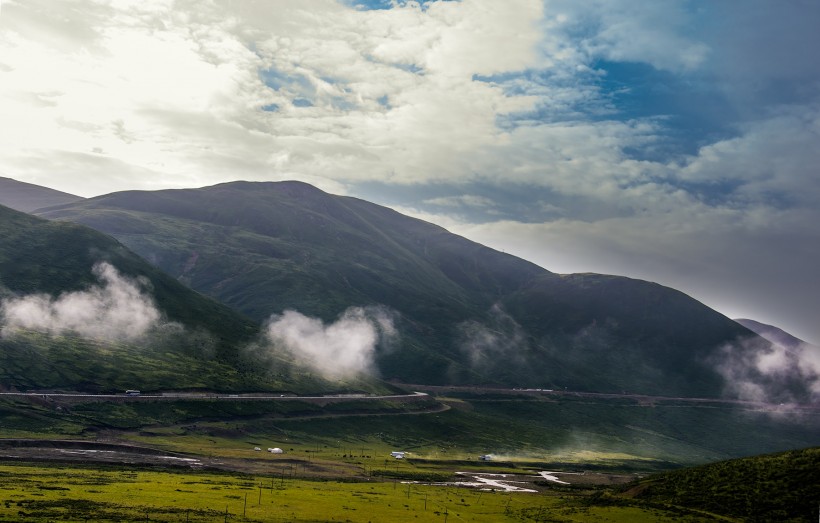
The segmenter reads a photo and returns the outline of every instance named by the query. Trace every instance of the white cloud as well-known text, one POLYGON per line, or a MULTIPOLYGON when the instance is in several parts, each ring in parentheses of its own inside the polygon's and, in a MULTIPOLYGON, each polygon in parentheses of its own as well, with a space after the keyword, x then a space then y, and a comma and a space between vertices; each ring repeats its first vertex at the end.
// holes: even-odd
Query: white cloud
POLYGON ((817 177, 816 166, 820 161, 820 150, 815 145, 820 142, 820 105, 782 106, 777 113, 770 117, 745 124, 742 136, 717 142, 705 147, 676 173, 682 180, 711 184, 730 182, 738 185, 733 197, 740 204, 768 204, 772 197, 786 199, 789 206, 813 208, 820 197, 820 184, 816 183, 817 177))
POLYGON ((348 309, 333 323, 326 325, 319 319, 308 317, 298 312, 290 310, 270 318, 265 328, 265 332, 269 343, 276 348, 283 348, 292 354, 299 361, 329 378, 343 378, 376 372, 375 359, 377 347, 381 344, 389 343, 397 334, 392 317, 387 311, 373 307, 366 308, 353 307, 348 309))
MULTIPOLYGON (((7 174, 69 191, 84 171, 69 164, 59 172, 44 172, 40 163, 56 163, 58 154, 96 154, 130 166, 125 170, 143 172, 138 183, 148 188, 202 184, 240 177, 255 179, 333 177, 350 180, 391 177, 404 182, 437 176, 461 176, 464 171, 463 156, 500 138, 495 122, 497 115, 532 107, 532 98, 510 98, 497 86, 472 80, 472 75, 518 70, 536 64, 540 2, 524 0, 501 3, 483 0, 435 4, 423 11, 417 7, 361 12, 327 1, 303 5, 290 2, 199 6, 195 9, 158 0, 138 4, 102 4, 77 2, 47 10, 40 4, 11 3, 0 23, 0 63, 5 64, 0 91, 0 111, 16 124, 0 131, 0 157, 10 166, 7 174), (277 90, 264 85, 265 70, 287 79, 277 90), (294 105, 300 98, 310 103, 309 107, 294 105), (260 107, 276 105, 277 111, 262 111, 260 107), (55 35, 47 40, 38 36, 45 32, 55 35)), ((101 192, 114 185, 101 175, 90 177, 82 194, 90 194, 94 182, 101 192)))
MULTIPOLYGON (((650 0, 597 0, 582 2, 570 0, 546 0, 546 6, 551 29, 559 33, 579 35, 575 55, 579 61, 599 59, 647 63, 658 69, 680 72, 692 70, 702 65, 710 53, 709 46, 690 36, 692 16, 687 10, 687 3, 679 1, 661 3, 650 0)), ((556 50, 553 43, 550 50, 556 50)))
POLYGON ((126 279, 109 263, 102 263, 94 266, 93 271, 102 284, 83 291, 68 292, 56 297, 38 294, 4 300, 0 308, 1 332, 3 336, 11 336, 21 329, 39 331, 54 335, 66 333, 75 333, 88 338, 111 340, 136 340, 160 324, 161 315, 150 297, 142 292, 142 283, 126 279))

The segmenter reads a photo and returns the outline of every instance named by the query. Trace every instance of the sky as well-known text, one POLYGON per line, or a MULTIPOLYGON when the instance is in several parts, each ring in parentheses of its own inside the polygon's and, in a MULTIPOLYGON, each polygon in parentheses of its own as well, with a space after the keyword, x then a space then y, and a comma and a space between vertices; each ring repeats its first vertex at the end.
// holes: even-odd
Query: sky
POLYGON ((820 3, 814 0, 448 0, 419 2, 382 0, 0 0, 0 175, 88 197, 120 190, 196 187, 240 179, 258 181, 301 180, 333 193, 363 198, 446 227, 449 231, 529 260, 557 273, 599 272, 649 280, 681 290, 725 314, 774 324, 809 342, 820 343, 820 59, 820 3))

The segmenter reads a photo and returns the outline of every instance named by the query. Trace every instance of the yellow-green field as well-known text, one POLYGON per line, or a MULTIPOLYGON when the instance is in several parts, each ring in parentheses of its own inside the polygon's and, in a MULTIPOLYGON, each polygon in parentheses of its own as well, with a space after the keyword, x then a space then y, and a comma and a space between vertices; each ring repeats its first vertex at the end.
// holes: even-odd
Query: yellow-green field
POLYGON ((271 522, 377 522, 382 523, 416 521, 486 522, 557 521, 577 522, 590 521, 628 522, 671 521, 700 521, 677 513, 625 506, 591 506, 583 502, 588 496, 563 492, 515 493, 484 492, 449 486, 428 486, 395 482, 338 482, 205 472, 134 470, 100 467, 21 464, 0 464, 0 521, 123 521, 205 522, 228 521, 271 522))

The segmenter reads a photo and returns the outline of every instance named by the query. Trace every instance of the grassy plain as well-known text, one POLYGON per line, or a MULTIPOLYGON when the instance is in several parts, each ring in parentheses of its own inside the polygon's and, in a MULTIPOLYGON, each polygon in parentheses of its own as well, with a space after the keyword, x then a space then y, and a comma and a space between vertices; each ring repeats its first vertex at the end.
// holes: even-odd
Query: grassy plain
MULTIPOLYGON (((302 401, 156 401, 148 399, 85 403, 43 399, 18 400, 0 399, 0 436, 129 443, 189 456, 200 461, 195 469, 149 466, 140 460, 94 465, 80 461, 69 464, 0 461, 0 521, 348 521, 352 522, 431 521, 687 521, 742 520, 749 515, 736 509, 737 500, 762 499, 779 511, 778 499, 767 499, 767 487, 753 484, 758 469, 724 468, 705 469, 688 476, 670 475, 658 483, 645 479, 652 473, 728 458, 817 445, 818 423, 815 415, 774 415, 731 404, 664 401, 649 404, 631 399, 601 399, 550 395, 451 393, 414 404, 352 399, 324 407, 302 401), (459 472, 515 473, 537 487, 538 493, 502 493, 423 483, 451 483, 459 472), (536 473, 543 470, 584 473, 587 478, 566 486, 537 480, 536 473), (645 480, 634 490, 620 491, 613 485, 627 479, 645 480), (393 450, 409 451, 406 461, 389 457, 393 450), (263 452, 269 446, 285 449, 283 456, 263 452), (494 453, 492 462, 478 462, 478 454, 494 453)), ((792 461, 788 458, 759 464, 788 471, 792 461)), ((787 472, 776 478, 782 488, 793 490, 787 472)))
POLYGON ((373 481, 351 482, 280 478, 273 475, 247 475, 161 470, 121 470, 104 467, 68 467, 60 465, 0 464, 0 521, 143 521, 188 522, 238 521, 259 522, 317 522, 334 521, 355 523, 376 522, 385 523, 414 521, 527 522, 562 521, 566 522, 599 521, 623 522, 704 521, 711 520, 686 511, 611 504, 593 505, 583 493, 548 491, 540 493, 508 493, 479 491, 453 487, 373 481))

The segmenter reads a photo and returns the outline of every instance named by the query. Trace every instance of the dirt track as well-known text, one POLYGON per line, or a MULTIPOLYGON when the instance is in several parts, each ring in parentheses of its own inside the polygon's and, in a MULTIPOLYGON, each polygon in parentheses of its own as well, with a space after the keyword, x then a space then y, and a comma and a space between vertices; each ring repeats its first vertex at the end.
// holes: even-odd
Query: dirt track
POLYGON ((107 464, 134 468, 149 467, 217 470, 264 475, 272 477, 355 477, 364 475, 362 468, 342 463, 309 461, 286 456, 262 454, 258 457, 240 458, 216 458, 172 452, 128 444, 105 442, 66 440, 11 439, 0 439, 0 462, 44 462, 74 464, 107 464))

